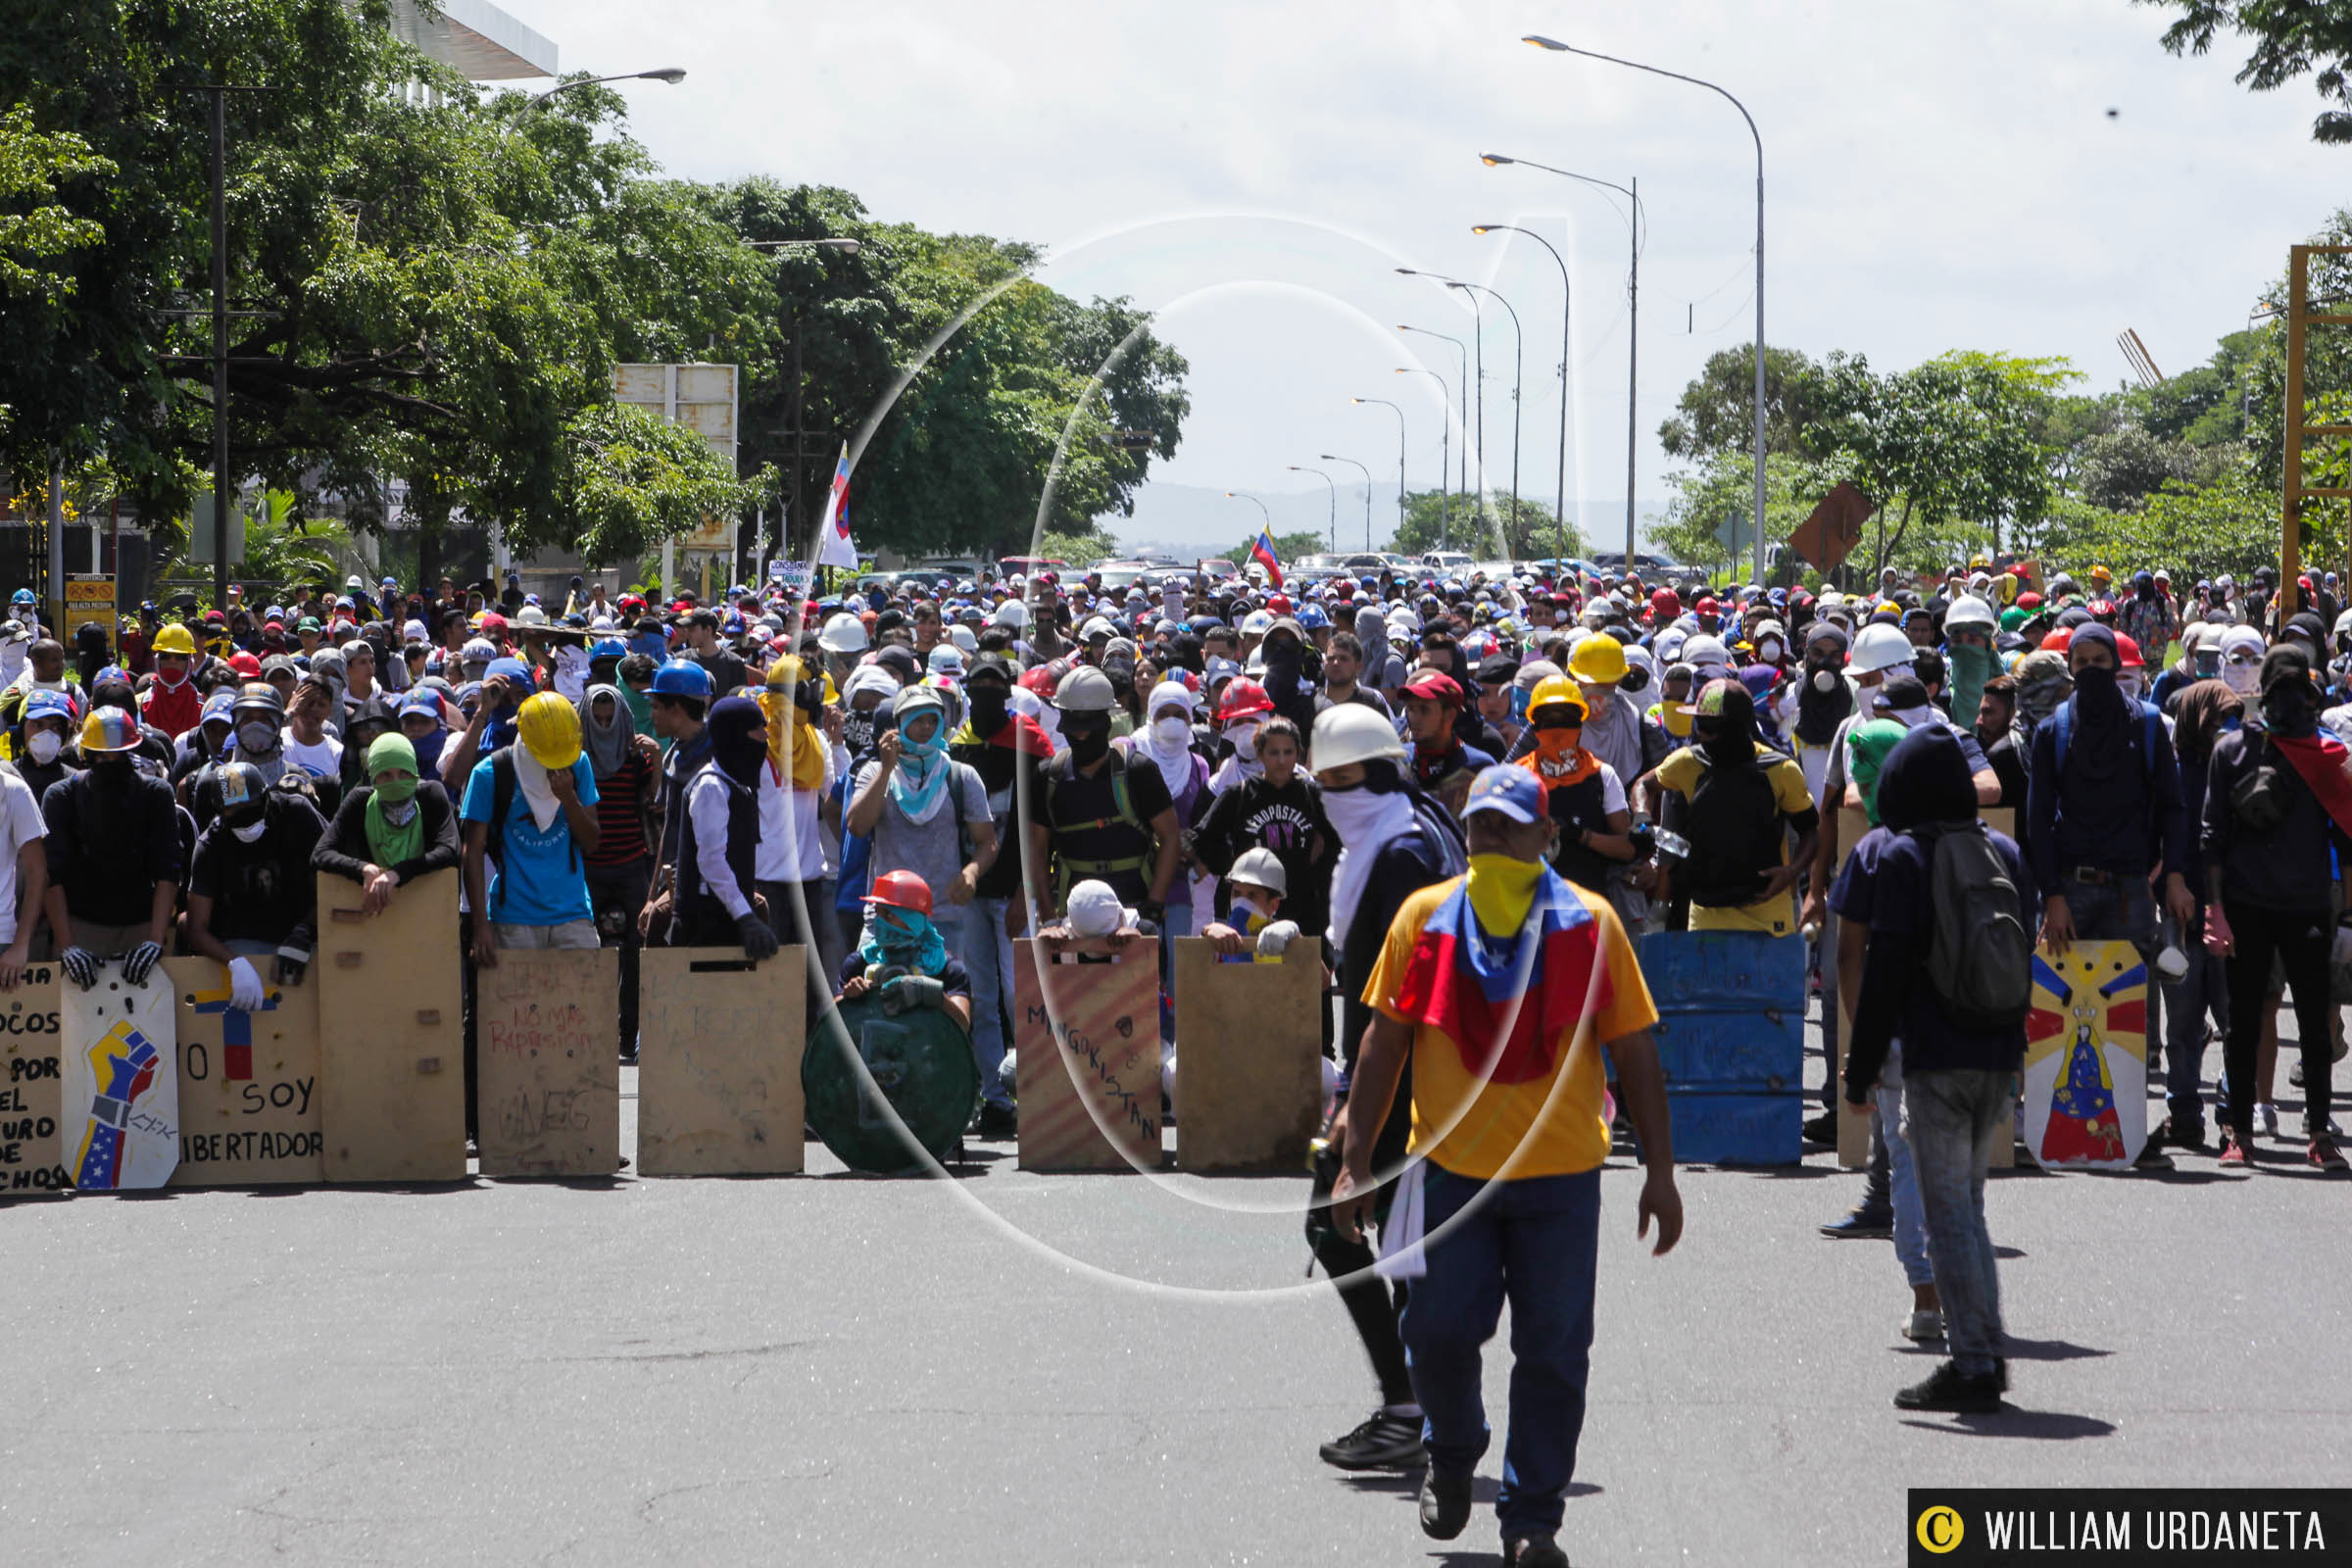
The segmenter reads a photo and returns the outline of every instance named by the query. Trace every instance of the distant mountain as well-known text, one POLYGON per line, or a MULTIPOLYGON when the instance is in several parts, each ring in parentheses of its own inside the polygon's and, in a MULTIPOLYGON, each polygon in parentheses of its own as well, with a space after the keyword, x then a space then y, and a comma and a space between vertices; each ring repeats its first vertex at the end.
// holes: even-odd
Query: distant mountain
MULTIPOLYGON (((1229 551, 1262 520, 1256 507, 1243 499, 1229 499, 1222 491, 1179 484, 1149 483, 1136 493, 1133 516, 1107 514, 1097 519, 1098 526, 1116 537, 1126 551, 1160 550, 1180 558, 1201 551, 1229 551)), ((1344 552, 1385 548, 1392 541, 1397 517, 1394 486, 1373 487, 1369 530, 1373 542, 1367 547, 1365 485, 1339 486, 1336 511, 1338 549, 1344 552)), ((1311 531, 1330 539, 1335 515, 1331 492, 1320 487, 1312 491, 1259 492, 1275 534, 1311 531)), ((1570 516, 1592 519, 1580 525, 1600 549, 1621 545, 1624 500, 1592 499, 1581 509, 1571 500, 1570 516)), ((1643 500, 1637 505, 1643 529, 1666 510, 1663 501, 1643 500)))

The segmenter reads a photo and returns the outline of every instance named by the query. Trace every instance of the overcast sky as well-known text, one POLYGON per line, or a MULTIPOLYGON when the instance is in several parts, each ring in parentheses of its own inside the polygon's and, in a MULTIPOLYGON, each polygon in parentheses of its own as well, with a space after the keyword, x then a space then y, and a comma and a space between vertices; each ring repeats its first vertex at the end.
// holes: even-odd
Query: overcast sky
MULTIPOLYGON (((1519 459, 1522 491, 1551 497, 1560 444, 1561 273, 1532 239, 1469 233, 1476 222, 1521 223, 1558 246, 1574 283, 1566 492, 1595 508, 1626 495, 1628 227, 1602 195, 1530 170, 1482 167, 1487 149, 1641 186, 1650 227, 1641 270, 1639 496, 1666 494, 1655 429, 1709 353, 1752 340, 1755 151, 1735 109, 1703 88, 1518 43, 1530 31, 1721 83, 1756 117, 1767 162, 1767 339, 1817 355, 1841 347, 1894 369, 1955 347, 2069 356, 2096 388, 2127 376, 2115 335, 2133 326, 2167 374, 2202 362, 2352 184, 2352 153, 2314 146, 2308 82, 2257 97, 2230 82, 2243 49, 2179 62, 2156 43, 2168 14, 2115 0, 1644 0, 1640 4, 979 4, 776 5, 771 0, 502 0, 559 45, 565 71, 686 67, 684 85, 628 84, 636 131, 673 172, 710 180, 759 172, 853 189, 878 218, 1043 243, 1049 282, 1078 295, 1132 294, 1190 360, 1193 414, 1163 482, 1276 492, 1323 488, 1286 466, 1352 456, 1393 487, 1398 453, 1396 416, 1350 395, 1400 403, 1411 484, 1439 482, 1439 381, 1394 369, 1426 365, 1459 397, 1454 347, 1395 332, 1400 322, 1468 337, 1461 295, 1391 270, 1410 265, 1492 285, 1515 308, 1526 335, 1519 459)), ((1491 303, 1485 313, 1485 448, 1491 485, 1510 485, 1513 330, 1491 303)))

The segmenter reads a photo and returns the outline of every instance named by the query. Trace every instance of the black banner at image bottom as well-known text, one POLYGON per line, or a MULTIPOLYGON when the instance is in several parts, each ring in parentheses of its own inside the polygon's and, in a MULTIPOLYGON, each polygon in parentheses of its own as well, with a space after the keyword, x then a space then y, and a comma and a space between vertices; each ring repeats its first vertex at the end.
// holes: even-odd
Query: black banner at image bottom
POLYGON ((2025 1489, 1916 1488, 1909 1491, 1905 1529, 1909 1568, 1960 1568, 1964 1565, 2097 1565, 2101 1568, 2352 1568, 2352 1489, 2025 1489))

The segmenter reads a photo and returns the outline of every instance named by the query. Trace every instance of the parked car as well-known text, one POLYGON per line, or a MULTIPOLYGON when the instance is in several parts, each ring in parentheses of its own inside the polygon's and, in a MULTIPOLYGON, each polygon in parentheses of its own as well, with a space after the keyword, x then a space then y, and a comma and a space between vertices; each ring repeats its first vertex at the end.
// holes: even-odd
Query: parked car
POLYGON ((1015 575, 1032 576, 1041 570, 1067 571, 1068 564, 1060 559, 1029 556, 1000 558, 998 564, 1000 574, 1005 576, 1015 575))
POLYGON ((1472 564, 1472 558, 1465 552, 1438 550, 1426 552, 1419 558, 1419 564, 1452 575, 1468 570, 1472 564))

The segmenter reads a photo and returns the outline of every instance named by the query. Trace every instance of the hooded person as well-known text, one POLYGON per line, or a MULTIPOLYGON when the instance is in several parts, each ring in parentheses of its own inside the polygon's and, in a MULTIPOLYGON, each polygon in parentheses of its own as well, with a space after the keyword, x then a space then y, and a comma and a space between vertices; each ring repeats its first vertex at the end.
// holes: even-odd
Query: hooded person
POLYGON ((782 946, 768 920, 761 916, 754 902, 760 825, 758 791, 761 774, 768 762, 766 716, 749 696, 728 696, 711 705, 707 720, 711 756, 689 782, 685 793, 686 824, 680 852, 675 945, 706 948, 739 941, 746 956, 756 962, 774 956, 782 946))
MULTIPOLYGON (((1342 1103, 1374 1013, 1361 993, 1378 966, 1392 920, 1412 895, 1468 869, 1463 840, 1452 818, 1411 781, 1404 747, 1390 722, 1361 705, 1342 704, 1318 714, 1310 750, 1326 814, 1341 844, 1332 881, 1326 950, 1339 975, 1344 1007, 1339 1044, 1343 1066, 1336 1092, 1342 1103)), ((1345 1235, 1315 1212, 1307 1232, 1316 1259, 1334 1280, 1373 1368, 1381 1402, 1368 1420, 1320 1448, 1324 1461, 1344 1470, 1367 1470, 1421 1462, 1421 1416, 1396 1322, 1401 1303, 1372 1272, 1374 1253, 1360 1236, 1345 1235)), ((1402 1164, 1410 1128, 1409 1106, 1401 1096, 1381 1120, 1369 1162, 1378 1171, 1394 1171, 1402 1164)), ((1333 1138, 1314 1165, 1316 1197, 1326 1195, 1349 1150, 1345 1132, 1333 1138)), ((1384 1228, 1389 1218, 1384 1202, 1376 1217, 1384 1228)))
POLYGON ((1614 768, 1580 744, 1587 709, 1583 691, 1563 674, 1544 679, 1531 696, 1527 711, 1535 748, 1516 764, 1534 773, 1543 787, 1545 810, 1560 832, 1550 862, 1553 869, 1578 885, 1609 897, 1612 892, 1613 870, 1635 858, 1627 793, 1614 768))
POLYGON ((915 684, 901 691, 891 705, 889 729, 878 736, 874 758, 857 771, 844 818, 846 833, 870 835, 869 867, 875 877, 894 870, 909 870, 942 893, 932 918, 960 947, 964 916, 978 880, 994 864, 999 847, 986 791, 978 772, 949 756, 950 730, 942 692, 915 684), (967 836, 974 850, 967 863, 961 846, 967 836))
POLYGON ((2220 676, 2244 703, 2255 704, 2259 702, 2266 650, 2262 632, 2254 626, 2236 625, 2224 630, 2220 639, 2220 676))
POLYGON ((842 741, 855 762, 863 762, 873 753, 879 724, 888 722, 887 707, 901 689, 898 681, 888 669, 876 664, 863 664, 853 670, 841 687, 844 713, 842 741))
POLYGON ((1866 816, 1872 826, 1882 825, 1882 814, 1877 797, 1878 783, 1887 758, 1911 727, 1896 719, 1882 717, 1853 727, 1847 734, 1847 776, 1860 792, 1866 816))
POLYGON ((2017 683, 2017 725, 2020 752, 2030 752, 2032 738, 2038 726, 2061 707, 2071 695, 2073 684, 2064 653, 2037 649, 2020 660, 2012 673, 2017 683))
POLYGON ((2258 1052, 2276 959, 2293 996, 2302 1056, 2308 1165, 2331 1173, 2347 1168, 2330 1129, 2332 1039, 2328 961, 2334 927, 2330 909, 2330 857, 2352 854, 2352 752, 2318 723, 2320 694, 2311 660, 2299 643, 2282 643, 2269 652, 2261 668, 2261 725, 2223 734, 2213 749, 2200 835, 2208 875, 2205 947, 2226 957, 2231 1015, 2225 1050, 2229 1095, 2222 1162, 2235 1166, 2252 1161, 2258 1052))
POLYGON ((862 901, 867 910, 864 939, 858 949, 849 954, 838 970, 839 1001, 853 1001, 876 991, 887 1014, 926 1008, 946 1011, 968 1031, 972 1026, 971 976, 931 917, 934 902, 930 888, 914 873, 902 870, 882 874, 862 901))
POLYGON ((1387 619, 1378 604, 1366 604, 1356 610, 1352 628, 1363 649, 1363 662, 1358 678, 1361 683, 1378 691, 1385 697, 1401 686, 1405 678, 1403 662, 1395 655, 1390 644, 1387 619))

